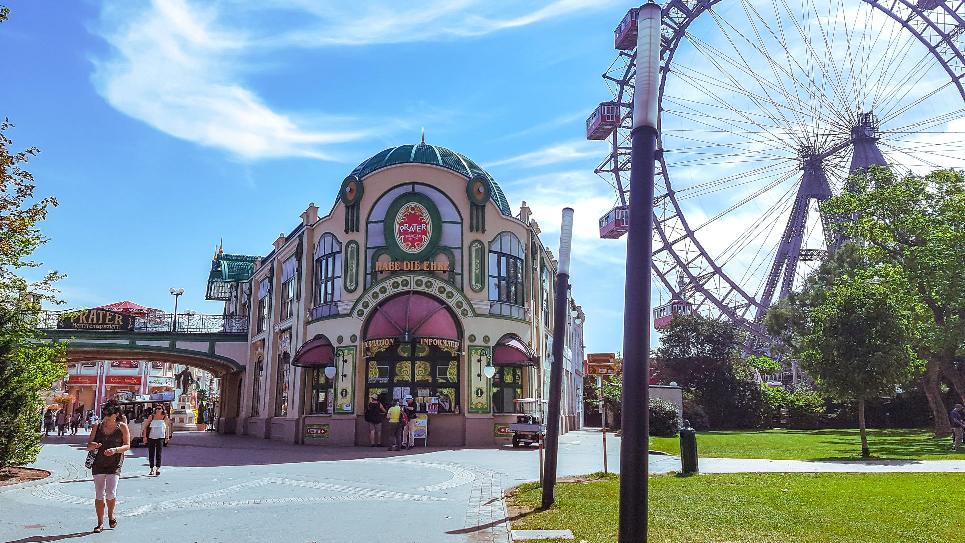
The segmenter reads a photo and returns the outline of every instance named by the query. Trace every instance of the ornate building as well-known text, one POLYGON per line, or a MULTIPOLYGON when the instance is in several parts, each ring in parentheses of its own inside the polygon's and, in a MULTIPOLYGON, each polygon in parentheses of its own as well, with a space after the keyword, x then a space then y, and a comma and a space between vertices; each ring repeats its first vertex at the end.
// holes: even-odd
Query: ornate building
MULTIPOLYGON (((492 445, 507 437, 505 426, 514 419, 522 398, 545 398, 551 348, 555 260, 539 238, 539 228, 524 202, 515 216, 496 180, 466 156, 425 143, 388 148, 360 164, 344 180, 330 210, 322 217, 314 204, 309 205, 296 228, 277 237, 272 251, 262 258, 217 254, 209 281, 209 298, 225 301, 227 315, 250 315, 250 355, 244 376, 221 385, 240 387, 240 404, 223 406, 224 430, 293 442, 346 445, 368 443, 363 413, 368 397, 378 396, 385 405, 410 395, 428 419, 428 443, 435 446, 492 445)), ((580 379, 569 372, 564 401, 565 428, 577 425, 582 387, 582 310, 570 300, 569 353, 580 379)))

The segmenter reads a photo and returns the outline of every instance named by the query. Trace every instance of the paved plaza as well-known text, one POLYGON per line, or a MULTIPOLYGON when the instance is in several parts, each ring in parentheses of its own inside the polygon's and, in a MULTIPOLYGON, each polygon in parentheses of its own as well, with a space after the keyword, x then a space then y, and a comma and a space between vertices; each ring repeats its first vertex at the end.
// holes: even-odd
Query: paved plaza
MULTIPOLYGON (((118 528, 91 535, 95 523, 92 502, 93 487, 89 471, 83 469, 83 437, 49 438, 36 465, 53 473, 47 480, 0 489, 0 541, 23 543, 69 540, 90 541, 165 541, 420 542, 504 542, 509 540, 503 492, 517 484, 538 479, 538 452, 534 449, 421 449, 400 453, 365 447, 328 448, 291 445, 260 439, 195 432, 179 434, 165 452, 161 477, 147 477, 146 448, 133 449, 126 461, 118 490, 118 528)), ((753 472, 798 472, 965 471, 965 461, 846 461, 824 462, 721 459, 701 459, 702 473, 753 472)), ((566 477, 602 470, 601 434, 593 431, 570 432, 561 437, 559 474, 566 477)), ((679 469, 679 458, 653 455, 650 464, 652 473, 663 473, 679 469)), ((619 438, 610 437, 608 465, 613 472, 619 468, 619 438)))

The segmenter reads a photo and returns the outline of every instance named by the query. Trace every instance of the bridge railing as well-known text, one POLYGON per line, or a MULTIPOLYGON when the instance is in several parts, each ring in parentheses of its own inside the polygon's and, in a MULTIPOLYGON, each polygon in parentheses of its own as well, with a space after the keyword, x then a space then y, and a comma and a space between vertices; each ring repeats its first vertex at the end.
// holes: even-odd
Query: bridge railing
MULTIPOLYGON (((249 318, 242 316, 229 316, 213 314, 189 313, 177 313, 176 325, 174 315, 169 313, 151 313, 145 316, 134 318, 133 332, 174 332, 186 334, 216 333, 247 334, 248 330, 249 318)), ((63 318, 75 313, 75 310, 64 310, 60 311, 46 310, 40 312, 38 320, 38 328, 51 330, 61 328, 57 325, 63 318)))

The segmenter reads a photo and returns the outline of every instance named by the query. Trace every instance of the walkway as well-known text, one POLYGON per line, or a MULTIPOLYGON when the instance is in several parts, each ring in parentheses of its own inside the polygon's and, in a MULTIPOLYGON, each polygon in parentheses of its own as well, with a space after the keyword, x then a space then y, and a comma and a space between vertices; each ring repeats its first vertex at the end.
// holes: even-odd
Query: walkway
MULTIPOLYGON (((533 449, 419 449, 410 453, 391 453, 379 448, 328 448, 291 445, 252 438, 195 432, 178 434, 165 452, 161 477, 147 477, 146 450, 138 447, 128 455, 119 489, 119 527, 101 534, 89 534, 94 525, 91 503, 92 485, 89 472, 83 468, 83 438, 50 438, 36 466, 52 471, 49 479, 15 487, 0 487, 0 540, 18 543, 67 540, 88 541, 307 541, 324 542, 363 541, 367 543, 508 542, 505 506, 501 498, 507 488, 538 478, 538 452, 533 449)), ((701 459, 702 473, 745 471, 965 471, 965 461, 884 463, 771 461, 763 460, 701 459)), ((561 437, 559 475, 564 477, 602 470, 601 435, 597 432, 571 432, 561 437)), ((652 474, 679 470, 678 458, 653 455, 650 464, 652 474)), ((609 438, 610 471, 618 469, 619 439, 609 438)))

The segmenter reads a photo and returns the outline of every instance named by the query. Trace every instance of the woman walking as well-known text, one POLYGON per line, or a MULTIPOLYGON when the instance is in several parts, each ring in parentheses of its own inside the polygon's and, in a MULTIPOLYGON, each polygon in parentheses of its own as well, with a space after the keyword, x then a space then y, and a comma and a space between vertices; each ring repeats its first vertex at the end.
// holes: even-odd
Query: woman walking
POLYGON ((55 429, 55 417, 53 411, 49 409, 47 409, 44 415, 44 430, 45 436, 49 436, 51 431, 55 429))
POLYGON ((153 412, 143 424, 144 432, 143 439, 147 443, 150 468, 150 475, 158 476, 160 472, 163 445, 167 442, 171 423, 162 405, 156 405, 153 412))
POLYGON ((98 523, 93 532, 102 533, 105 504, 108 515, 109 526, 114 529, 117 524, 114 514, 116 499, 116 488, 125 453, 130 449, 130 434, 126 424, 117 420, 121 409, 117 406, 109 403, 102 410, 102 421, 93 426, 87 445, 88 451, 97 451, 92 467, 95 489, 95 509, 98 523))

